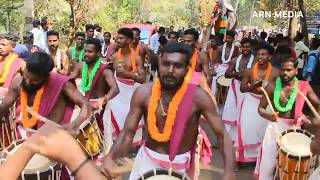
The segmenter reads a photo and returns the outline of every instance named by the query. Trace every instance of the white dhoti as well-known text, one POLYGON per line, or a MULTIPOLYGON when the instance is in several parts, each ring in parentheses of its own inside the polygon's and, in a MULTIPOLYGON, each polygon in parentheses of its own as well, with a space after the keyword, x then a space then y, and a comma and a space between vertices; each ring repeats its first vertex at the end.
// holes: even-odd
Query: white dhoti
MULTIPOLYGON (((123 129, 125 121, 130 109, 130 104, 133 93, 135 90, 140 84, 135 82, 131 80, 123 79, 116 77, 116 79, 120 92, 119 94, 110 101, 110 108, 112 112, 114 119, 114 121, 112 121, 114 130, 116 131, 120 131, 123 129)), ((141 119, 133 142, 134 146, 135 145, 141 144, 143 131, 143 124, 145 123, 141 119)), ((119 132, 113 134, 117 136, 119 132)))
POLYGON ((309 180, 319 180, 320 178, 320 165, 311 175, 309 178, 309 180))
POLYGON ((258 112, 258 108, 260 101, 261 97, 262 96, 250 93, 245 93, 245 94, 240 105, 239 117, 237 121, 236 131, 233 127, 230 131, 237 132, 232 134, 233 135, 232 139, 236 141, 234 142, 236 157, 236 161, 243 162, 252 162, 256 161, 259 154, 260 143, 261 144, 269 121, 261 117, 258 112))
MULTIPOLYGON (((292 119, 287 119, 279 118, 277 122, 269 122, 266 131, 263 141, 259 157, 256 166, 255 171, 255 175, 259 177, 259 180, 273 180, 277 162, 277 157, 278 153, 277 148, 277 139, 281 134, 283 132, 293 127, 293 124, 294 120, 292 119)), ((300 124, 299 126, 295 126, 300 129, 300 124)))
POLYGON ((239 115, 240 105, 239 105, 242 100, 243 95, 244 94, 240 92, 240 81, 233 79, 231 85, 231 87, 229 88, 226 100, 223 111, 222 115, 222 119, 225 125, 225 127, 230 136, 231 136, 232 131, 230 133, 231 127, 236 126, 237 120, 239 115))
POLYGON ((218 64, 214 65, 214 70, 216 71, 217 75, 213 77, 211 88, 213 95, 215 95, 217 90, 217 86, 216 79, 220 76, 224 75, 229 66, 228 64, 218 64))
POLYGON ((187 169, 188 169, 190 164, 191 155, 189 152, 183 153, 185 154, 176 155, 174 160, 170 163, 169 156, 170 155, 165 154, 161 154, 154 151, 144 146, 141 146, 139 151, 135 159, 129 180, 136 180, 140 177, 145 173, 151 170, 158 168, 169 168, 170 164, 173 169, 183 173, 185 173, 187 169))

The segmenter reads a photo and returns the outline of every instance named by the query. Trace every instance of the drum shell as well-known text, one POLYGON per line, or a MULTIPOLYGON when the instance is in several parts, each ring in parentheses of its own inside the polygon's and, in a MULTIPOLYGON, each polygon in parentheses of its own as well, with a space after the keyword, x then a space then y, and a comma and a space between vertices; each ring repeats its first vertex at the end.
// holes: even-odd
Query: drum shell
MULTIPOLYGON (((221 105, 224 105, 227 97, 230 86, 229 84, 229 86, 223 85, 218 81, 222 78, 224 78, 224 76, 219 76, 217 79, 217 90, 216 95, 217 103, 221 105)), ((227 79, 226 77, 225 79, 227 79)))
MULTIPOLYGON (((313 161, 312 156, 308 155, 309 156, 297 156, 289 154, 285 150, 281 148, 278 140, 278 153, 279 151, 278 160, 278 174, 280 179, 283 180, 307 180, 310 174, 313 167, 313 161), (298 171, 296 172, 296 167, 299 167, 298 171)), ((299 129, 290 129, 282 133, 282 137, 283 136, 288 133, 293 132, 298 132, 306 135, 311 138, 313 138, 311 134, 303 130, 299 129)))
POLYGON ((76 137, 77 141, 80 143, 81 147, 89 156, 94 157, 98 155, 102 152, 103 152, 104 148, 102 135, 95 118, 94 116, 89 120, 85 121, 80 127, 80 132, 76 137))
POLYGON ((171 178, 169 177, 174 177, 175 180, 176 179, 178 179, 176 178, 183 180, 190 180, 190 178, 185 174, 183 174, 179 172, 172 170, 171 175, 168 169, 158 168, 159 169, 154 169, 147 172, 142 176, 139 178, 137 179, 140 180, 149 179, 158 175, 167 175, 166 180, 169 180, 173 179, 173 178, 169 179, 171 178))
POLYGON ((17 139, 15 125, 15 105, 12 105, 14 106, 10 108, 8 113, 4 116, 0 117, 0 151, 4 149, 10 145, 11 143, 17 139))

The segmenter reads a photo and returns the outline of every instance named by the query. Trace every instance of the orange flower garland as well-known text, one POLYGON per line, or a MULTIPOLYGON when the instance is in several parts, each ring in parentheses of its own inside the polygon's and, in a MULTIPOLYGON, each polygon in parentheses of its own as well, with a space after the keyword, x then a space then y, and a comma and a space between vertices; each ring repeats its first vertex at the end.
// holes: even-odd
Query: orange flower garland
POLYGON ((197 49, 195 49, 193 55, 192 54, 191 64, 191 68, 192 72, 195 71, 196 65, 197 65, 198 53, 199 53, 197 49))
MULTIPOLYGON (((259 64, 257 62, 254 66, 252 72, 253 70, 253 80, 255 81, 259 80, 258 73, 258 68, 259 64)), ((271 73, 272 69, 272 66, 270 62, 269 61, 268 65, 264 79, 265 80, 269 80, 270 78, 271 73)), ((260 92, 261 90, 260 88, 256 89, 260 92)))
POLYGON ((165 125, 163 129, 163 133, 159 132, 157 125, 156 113, 161 94, 161 84, 159 79, 156 80, 152 88, 151 101, 150 99, 148 110, 148 131, 152 139, 156 140, 158 142, 165 142, 169 141, 172 132, 172 128, 175 122, 176 118, 176 114, 178 110, 178 108, 186 91, 187 91, 188 85, 191 78, 192 72, 193 71, 189 70, 185 77, 182 85, 176 93, 172 99, 169 105, 165 125))
MULTIPOLYGON (((136 64, 135 53, 132 53, 135 51, 130 47, 129 46, 130 51, 130 55, 132 70, 131 72, 136 72, 137 70, 136 64)), ((122 52, 122 48, 121 47, 118 51, 118 60, 122 60, 123 58, 122 52)))
MULTIPOLYGON (((135 53, 138 55, 140 55, 140 48, 141 46, 139 42, 135 50, 135 53)), ((133 50, 133 47, 132 48, 133 50)))
POLYGON ((0 83, 4 83, 6 80, 11 68, 12 63, 15 61, 18 56, 17 54, 13 54, 9 55, 7 58, 6 57, 7 61, 5 65, 4 69, 0 78, 0 83))
MULTIPOLYGON (((36 117, 32 116, 31 120, 30 118, 29 120, 27 109, 28 93, 24 91, 21 91, 21 103, 22 119, 22 123, 23 127, 27 128, 31 128, 36 125, 37 121, 36 117)), ((40 106, 41 101, 43 93, 44 93, 44 86, 45 88, 44 84, 37 92, 35 96, 33 105, 32 110, 37 113, 39 112, 40 106)))

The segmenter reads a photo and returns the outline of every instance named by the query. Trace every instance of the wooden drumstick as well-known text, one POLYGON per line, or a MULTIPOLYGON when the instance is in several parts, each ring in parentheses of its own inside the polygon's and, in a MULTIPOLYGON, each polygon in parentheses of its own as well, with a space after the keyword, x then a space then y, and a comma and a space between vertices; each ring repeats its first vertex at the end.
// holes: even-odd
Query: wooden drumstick
POLYGON ((51 124, 56 126, 60 128, 62 128, 62 127, 61 125, 54 122, 55 121, 50 120, 45 117, 42 116, 36 112, 33 111, 31 107, 28 106, 27 109, 28 113, 29 113, 33 116, 37 118, 39 120, 45 123, 51 124))
POLYGON ((276 112, 273 107, 272 103, 267 92, 266 91, 263 87, 260 87, 262 91, 266 97, 268 103, 271 109, 272 113, 276 113, 276 112))
POLYGON ((310 101, 304 94, 304 92, 303 94, 300 90, 296 91, 302 96, 311 110, 316 118, 320 123, 320 115, 319 114, 314 107, 310 101))

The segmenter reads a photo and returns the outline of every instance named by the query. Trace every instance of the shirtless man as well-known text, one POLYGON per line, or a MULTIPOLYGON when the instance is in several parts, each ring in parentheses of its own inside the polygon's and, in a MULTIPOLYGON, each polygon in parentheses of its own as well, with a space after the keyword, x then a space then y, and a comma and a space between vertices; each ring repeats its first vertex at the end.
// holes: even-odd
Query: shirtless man
POLYGON ((66 75, 68 71, 68 66, 69 62, 66 54, 59 46, 60 39, 59 38, 59 33, 56 31, 49 31, 47 32, 48 44, 48 52, 47 52, 51 57, 54 62, 54 64, 55 66, 53 71, 56 72, 66 75))
POLYGON ((21 113, 17 126, 19 135, 23 138, 30 136, 38 128, 43 125, 35 116, 28 116, 27 106, 31 106, 33 111, 55 122, 67 126, 65 127, 74 133, 83 121, 90 116, 91 108, 72 82, 70 78, 57 73, 51 72, 54 67, 53 61, 50 58, 46 53, 38 52, 31 55, 31 56, 26 62, 26 68, 23 72, 22 76, 17 76, 13 81, 9 89, 8 95, 5 98, 0 105, 0 115, 2 115, 19 99, 21 99, 21 113), (75 103, 77 105, 81 108, 80 114, 73 123, 69 123, 73 109, 75 103))
POLYGON ((257 109, 252 107, 256 107, 259 105, 261 97, 262 97, 260 87, 261 86, 265 87, 267 83, 273 80, 279 75, 279 70, 272 67, 271 61, 274 50, 270 45, 266 44, 261 44, 257 49, 257 54, 256 61, 252 67, 252 68, 245 71, 241 83, 240 89, 242 93, 245 93, 240 102, 238 102, 241 106, 238 112, 237 123, 236 137, 234 146, 238 147, 236 153, 236 160, 239 164, 242 162, 255 162, 257 159, 262 141, 264 136, 267 125, 267 121, 262 117, 258 113, 257 109))
POLYGON ((21 59, 17 57, 19 56, 13 52, 14 48, 16 44, 15 39, 15 37, 11 35, 2 35, 4 36, 0 36, 0 60, 1 58, 0 65, 0 75, 1 73, 0 82, 0 87, 2 87, 8 89, 14 77, 18 71, 22 69, 25 65, 24 61, 21 59))
MULTIPOLYGON (((90 38, 92 39, 87 39, 85 48, 84 53, 84 61, 77 65, 71 75, 72 78, 74 79, 82 77, 81 86, 80 90, 84 93, 86 98, 90 100, 95 100, 90 104, 96 109, 104 109, 103 107, 113 98, 119 93, 119 89, 117 85, 116 81, 111 70, 107 69, 106 65, 102 64, 102 61, 100 55, 101 49, 101 45, 100 40, 95 38, 90 38)), ((96 115, 100 129, 103 131, 104 130, 103 125, 103 115, 104 111, 103 110, 96 115)))
POLYGON ((132 96, 133 92, 138 85, 144 83, 146 78, 145 77, 145 71, 143 66, 143 62, 140 56, 138 56, 130 46, 133 38, 133 34, 131 29, 127 28, 120 28, 118 32, 116 40, 116 44, 117 48, 119 48, 118 52, 111 57, 111 61, 114 62, 115 75, 118 86, 120 91, 119 95, 114 98, 111 102, 110 107, 114 117, 115 121, 113 121, 116 134, 120 133, 120 131, 123 127, 125 119, 126 114, 129 112, 131 96, 132 96))
POLYGON ((251 40, 247 38, 241 39, 241 54, 236 58, 232 59, 228 68, 225 74, 225 78, 232 78, 231 87, 229 88, 226 100, 224 104, 224 108, 222 116, 222 120, 224 121, 226 129, 234 142, 237 136, 233 136, 238 132, 237 126, 237 122, 241 105, 242 99, 244 95, 240 90, 240 86, 243 75, 244 72, 252 67, 254 61, 254 57, 252 54, 251 40))
POLYGON ((83 60, 84 54, 85 35, 85 33, 81 32, 77 32, 74 39, 75 41, 75 46, 68 49, 66 53, 68 59, 69 65, 68 70, 68 74, 69 74, 74 71, 75 66, 83 60))
POLYGON ((300 81, 295 77, 298 73, 298 62, 294 59, 290 58, 282 62, 280 72, 280 76, 276 80, 269 83, 266 88, 267 93, 272 102, 275 111, 274 113, 266 110, 266 109, 269 104, 265 96, 261 99, 258 110, 260 115, 271 122, 269 122, 262 145, 261 163, 257 164, 259 172, 259 180, 271 180, 273 179, 277 161, 277 143, 276 141, 281 133, 295 126, 299 129, 306 117, 301 113, 304 105, 304 99, 297 92, 299 91, 306 95, 318 113, 320 110, 320 101, 313 90, 306 81, 300 81), (294 91, 294 88, 298 90, 294 91))
POLYGON ((206 54, 202 52, 199 52, 196 48, 197 43, 199 36, 199 32, 194 29, 187 29, 184 33, 183 38, 183 42, 187 45, 191 46, 191 47, 193 50, 193 54, 192 59, 190 63, 191 68, 195 68, 193 70, 197 72, 203 72, 209 86, 211 86, 212 80, 212 73, 210 73, 209 66, 209 59, 208 59, 206 54), (194 67, 192 67, 194 63, 195 63, 194 67), (194 60, 195 62, 192 61, 194 60))
POLYGON ((131 48, 135 51, 137 55, 141 57, 142 61, 145 62, 146 57, 146 53, 147 53, 144 47, 140 42, 140 29, 138 28, 132 28, 133 38, 131 44, 131 48))
MULTIPOLYGON (((159 64, 159 74, 160 80, 157 80, 154 84, 150 83, 144 84, 136 89, 132 98, 130 107, 130 111, 126 119, 124 128, 119 137, 104 161, 104 174, 108 175, 112 175, 112 170, 115 166, 114 160, 126 155, 131 145, 137 127, 141 118, 144 117, 146 125, 144 135, 145 145, 142 146, 137 154, 133 169, 130 176, 130 180, 134 180, 146 172, 155 168, 168 168, 169 164, 168 159, 170 158, 172 163, 173 169, 176 169, 175 165, 182 166, 178 171, 185 172, 187 169, 187 162, 190 157, 189 151, 193 148, 198 134, 199 118, 201 114, 206 118, 217 137, 220 144, 221 153, 223 154, 225 167, 224 180, 234 180, 236 175, 232 172, 233 160, 233 154, 231 142, 229 137, 224 129, 223 124, 216 111, 212 108, 214 105, 212 101, 208 101, 209 95, 199 87, 189 84, 187 76, 191 76, 191 70, 189 73, 189 63, 192 51, 189 46, 179 43, 169 43, 163 50, 163 55, 159 64), (173 110, 171 106, 175 106, 173 101, 177 100, 177 94, 192 98, 188 108, 189 115, 179 118, 175 114, 168 114, 173 110), (191 94, 186 94, 181 92, 181 88, 190 85, 196 90, 191 94), (180 137, 180 142, 170 139, 171 132, 180 137), (176 127, 178 123, 184 126, 185 130, 176 127), (160 160, 164 166, 160 166, 154 159, 160 160), (174 149, 173 143, 179 143, 178 148, 174 149), (172 158, 171 155, 171 150, 175 151, 172 158), (169 121, 174 122, 171 126, 169 121)), ((175 108, 179 108, 186 105, 186 103, 181 102, 180 107, 175 108)))

